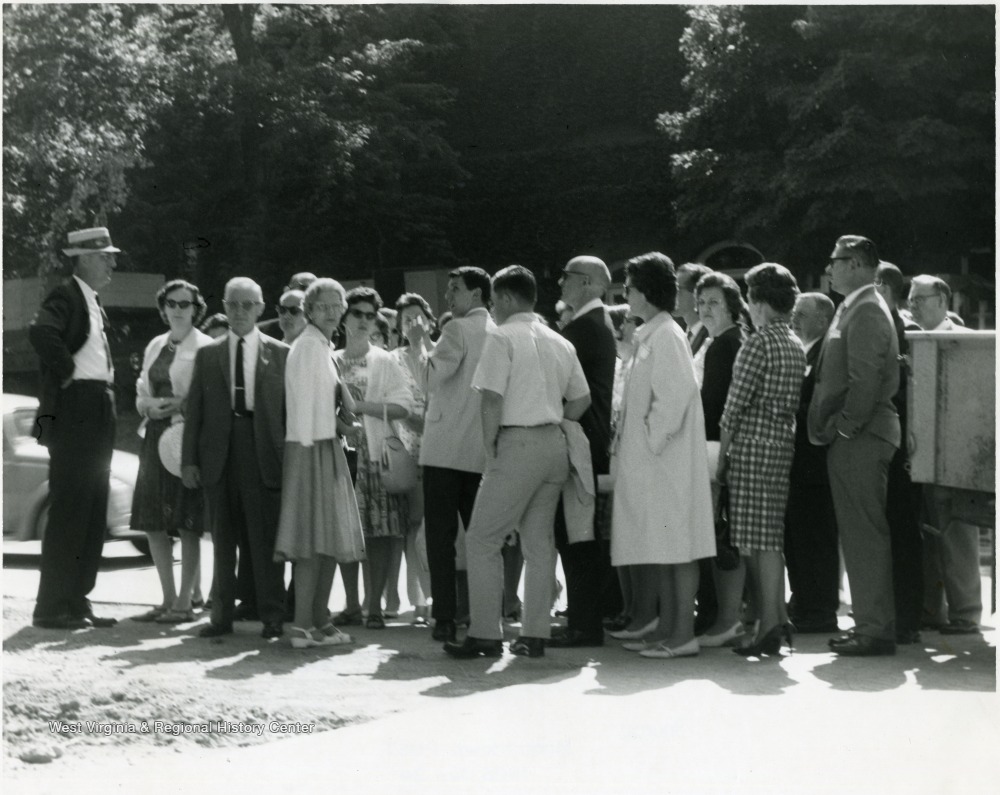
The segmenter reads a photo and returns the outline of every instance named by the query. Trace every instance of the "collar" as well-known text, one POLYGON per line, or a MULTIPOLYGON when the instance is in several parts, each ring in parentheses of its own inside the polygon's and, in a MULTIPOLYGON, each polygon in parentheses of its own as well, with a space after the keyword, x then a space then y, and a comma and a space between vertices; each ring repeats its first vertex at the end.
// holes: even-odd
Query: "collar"
POLYGON ((635 332, 635 342, 644 341, 657 329, 662 325, 669 321, 674 322, 669 312, 664 310, 659 312, 652 318, 641 325, 635 332))
POLYGON ((579 309, 575 312, 572 319, 575 320, 587 313, 595 309, 604 307, 603 301, 599 298, 594 298, 587 302, 579 309))
POLYGON ((89 302, 97 302, 97 292, 89 285, 73 273, 72 277, 80 287, 86 300, 89 302))
POLYGON ((823 339, 823 337, 819 337, 807 343, 802 343, 803 351, 807 354, 815 347, 818 342, 823 339))
MULTIPOLYGON (((259 341, 260 333, 258 329, 255 325, 243 338, 247 344, 252 342, 259 341)), ((228 332, 228 337, 231 343, 238 343, 239 337, 230 329, 228 332)))
POLYGON ((949 331, 954 329, 954 324, 948 316, 946 315, 944 319, 936 326, 930 330, 935 331, 949 331))
POLYGON ((489 315, 488 310, 484 307, 481 306, 471 309, 459 318, 454 319, 468 318, 476 314, 484 314, 489 315))
POLYGON ((844 298, 842 305, 845 311, 860 295, 864 291, 870 289, 874 290, 874 284, 865 284, 853 291, 844 298))
POLYGON ((513 313, 505 319, 502 325, 506 325, 509 323, 533 323, 537 319, 534 312, 525 311, 523 312, 513 313))
POLYGON ((704 327, 704 325, 702 321, 699 320, 689 326, 687 332, 688 336, 692 339, 696 337, 704 327))

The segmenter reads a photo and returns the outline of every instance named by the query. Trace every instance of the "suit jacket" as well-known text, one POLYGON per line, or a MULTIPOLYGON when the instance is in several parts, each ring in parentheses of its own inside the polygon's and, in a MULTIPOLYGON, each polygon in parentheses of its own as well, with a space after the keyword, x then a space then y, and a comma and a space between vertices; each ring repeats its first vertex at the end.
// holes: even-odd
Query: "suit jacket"
POLYGON ((617 354, 613 327, 605 307, 593 309, 568 323, 562 330, 562 335, 574 345, 590 390, 591 405, 578 421, 589 442, 594 474, 608 474, 609 467, 611 403, 617 354))
MULTIPOLYGON (((228 334, 197 351, 186 409, 182 454, 182 466, 199 466, 203 485, 212 486, 220 483, 228 458, 233 419, 228 334)), ((264 485, 269 488, 281 488, 281 468, 285 433, 284 371, 289 348, 286 344, 261 334, 255 377, 254 410, 253 423, 258 464, 264 485)))
POLYGON ((497 327, 485 309, 453 320, 446 325, 423 373, 427 398, 424 432, 421 443, 420 464, 471 472, 483 472, 485 465, 485 449, 483 445, 479 394, 472 389, 471 384, 488 332, 497 327))
POLYGON ((796 426, 794 456, 791 474, 791 480, 793 484, 820 486, 828 484, 828 475, 826 462, 827 447, 815 445, 809 440, 808 421, 808 413, 815 387, 817 365, 821 356, 825 340, 819 339, 806 354, 806 371, 800 391, 800 402, 796 417, 796 426))
POLYGON ((38 442, 47 446, 50 440, 49 421, 41 419, 56 415, 62 383, 72 376, 75 368, 73 355, 83 347, 90 334, 90 325, 88 308, 82 291, 75 279, 71 278, 59 284, 47 295, 29 327, 29 340, 39 358, 41 379, 40 404, 38 412, 40 433, 38 442))
POLYGON ((863 432, 871 433, 898 447, 901 439, 899 419, 892 400, 899 386, 898 340, 888 307, 872 285, 865 288, 842 314, 827 334, 817 368, 815 386, 808 414, 809 439, 816 445, 830 444, 840 435, 852 438, 863 432))

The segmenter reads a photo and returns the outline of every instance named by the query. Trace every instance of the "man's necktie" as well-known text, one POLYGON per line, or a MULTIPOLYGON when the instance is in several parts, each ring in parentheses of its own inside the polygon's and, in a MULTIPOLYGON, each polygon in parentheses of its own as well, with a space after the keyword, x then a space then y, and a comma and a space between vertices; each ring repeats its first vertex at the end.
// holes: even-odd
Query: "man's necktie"
POLYGON ((234 387, 234 409, 237 414, 245 414, 247 410, 245 391, 244 368, 244 338, 239 337, 236 352, 234 387))
POLYGON ((108 319, 100 300, 99 296, 94 296, 99 309, 102 321, 101 330, 101 336, 106 358, 109 373, 113 373, 113 361, 106 331, 108 326, 108 319))

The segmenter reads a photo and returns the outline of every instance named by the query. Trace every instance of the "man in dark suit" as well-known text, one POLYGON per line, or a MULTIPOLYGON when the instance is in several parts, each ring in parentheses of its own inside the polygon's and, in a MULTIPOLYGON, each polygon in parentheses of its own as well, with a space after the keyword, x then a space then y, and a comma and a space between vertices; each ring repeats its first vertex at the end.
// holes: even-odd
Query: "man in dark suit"
MULTIPOLYGON (((602 300, 611 282, 610 272, 602 260, 589 255, 572 258, 564 267, 560 281, 563 301, 573 309, 572 319, 562 329, 562 335, 574 345, 591 394, 591 404, 579 421, 589 442, 596 489, 597 475, 608 473, 609 463, 611 399, 616 361, 616 345, 612 323, 602 300)), ((555 647, 603 646, 603 616, 619 612, 621 598, 606 542, 599 538, 595 524, 593 540, 570 543, 561 499, 555 517, 555 538, 566 578, 568 618, 566 630, 551 637, 547 645, 555 647), (605 599, 618 593, 618 604, 605 605, 605 599)))
POLYGON ((284 369, 289 347, 261 333, 254 325, 264 308, 260 286, 246 277, 236 277, 226 284, 224 306, 230 322, 230 333, 198 351, 186 411, 182 456, 182 478, 187 488, 204 487, 215 552, 212 622, 199 633, 208 638, 232 633, 236 585, 236 553, 240 534, 246 532, 252 563, 258 613, 264 624, 262 636, 269 639, 281 636, 284 610, 283 566, 272 559, 279 515, 284 437, 284 369))
POLYGON ((48 293, 29 328, 29 339, 40 360, 41 392, 37 423, 39 443, 49 448, 49 517, 42 545, 41 574, 33 621, 34 626, 47 629, 73 629, 114 626, 116 619, 95 617, 87 596, 95 585, 105 538, 110 469, 116 429, 113 366, 106 331, 107 319, 97 293, 111 281, 119 249, 112 245, 108 230, 102 227, 69 232, 66 255, 75 259, 72 276, 48 293))
POLYGON ((830 641, 831 648, 839 655, 860 656, 895 654, 896 644, 890 532, 886 516, 887 481, 890 462, 901 441, 899 419, 892 401, 899 384, 898 341, 888 308, 874 288, 874 273, 880 261, 874 244, 865 237, 843 236, 837 240, 827 268, 832 289, 845 297, 832 322, 817 366, 816 385, 808 413, 809 439, 816 445, 829 445, 827 460, 830 483, 851 591, 855 625, 851 634, 830 641))
POLYGON ((799 633, 829 633, 838 631, 837 614, 839 603, 839 555, 836 519, 826 464, 827 448, 813 445, 809 441, 807 415, 815 385, 816 367, 835 310, 831 299, 822 293, 805 293, 798 297, 792 315, 792 328, 806 351, 807 367, 800 394, 800 403, 796 418, 795 450, 790 476, 791 487, 786 511, 784 552, 792 596, 789 614, 799 633))

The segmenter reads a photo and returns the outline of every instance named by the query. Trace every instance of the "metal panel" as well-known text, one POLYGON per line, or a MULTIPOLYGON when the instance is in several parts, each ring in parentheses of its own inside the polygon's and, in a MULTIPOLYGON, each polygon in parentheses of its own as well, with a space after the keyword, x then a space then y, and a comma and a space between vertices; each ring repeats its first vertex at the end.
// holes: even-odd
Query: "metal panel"
POLYGON ((970 490, 995 492, 995 456, 996 341, 995 332, 908 332, 912 365, 912 376, 909 389, 909 437, 911 472, 914 481, 970 490))

